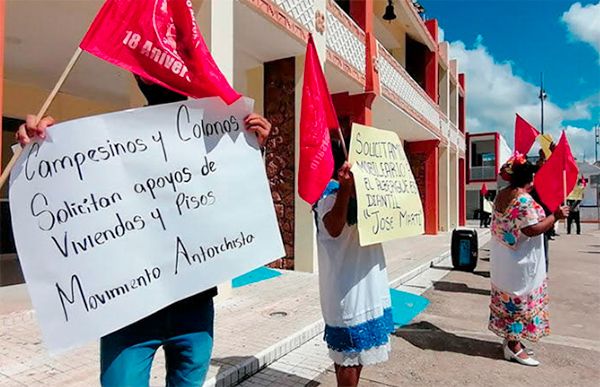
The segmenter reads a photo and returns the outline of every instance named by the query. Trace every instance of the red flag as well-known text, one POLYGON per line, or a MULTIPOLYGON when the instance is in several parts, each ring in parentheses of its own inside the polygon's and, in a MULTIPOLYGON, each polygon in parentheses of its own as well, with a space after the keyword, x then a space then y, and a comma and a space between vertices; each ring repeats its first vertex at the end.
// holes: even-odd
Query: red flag
POLYGON ((554 211, 566 200, 566 195, 572 191, 576 184, 578 176, 578 168, 571 151, 565 132, 563 131, 558 144, 549 159, 543 165, 535 176, 534 184, 541 200, 550 211, 554 211))
POLYGON ((81 49, 109 62, 126 69, 142 77, 179 93, 196 98, 219 96, 229 105, 241 97, 229 84, 214 61, 201 35, 195 20, 191 2, 184 0, 160 0, 150 1, 128 0, 107 0, 80 44, 81 49))
POLYGON ((488 192, 488 191, 487 187, 485 183, 483 183, 481 188, 480 192, 482 196, 486 196, 488 192))
POLYGON ((525 155, 529 152, 537 137, 540 134, 537 129, 530 124, 520 116, 516 114, 515 128, 514 135, 514 139, 515 151, 525 155))
POLYGON ((301 198, 312 205, 319 199, 331 178, 334 168, 334 162, 331 145, 329 130, 339 127, 336 114, 313 40, 312 36, 309 36, 306 52, 300 123, 300 146, 298 191, 301 198))

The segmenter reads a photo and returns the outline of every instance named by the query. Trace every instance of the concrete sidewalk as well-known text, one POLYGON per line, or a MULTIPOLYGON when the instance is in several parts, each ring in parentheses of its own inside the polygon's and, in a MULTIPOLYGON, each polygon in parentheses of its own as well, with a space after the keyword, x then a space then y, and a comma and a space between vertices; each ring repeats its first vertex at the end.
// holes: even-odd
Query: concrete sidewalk
MULTIPOLYGON (((535 358, 541 362, 540 367, 530 368, 503 359, 501 345, 502 339, 488 330, 490 291, 490 253, 486 245, 480 251, 480 259, 475 272, 453 271, 449 262, 443 262, 420 276, 406 283, 401 289, 409 292, 420 293, 430 301, 430 305, 409 324, 397 330, 392 337, 392 352, 389 362, 365 368, 361 376, 360 387, 417 386, 465 386, 488 387, 565 386, 590 387, 600 385, 600 334, 598 330, 600 291, 598 279, 600 275, 600 232, 596 225, 584 225, 582 235, 567 235, 563 233, 550 244, 550 268, 548 280, 550 299, 549 305, 551 334, 536 343, 526 343, 535 353, 535 358)), ((299 383, 294 386, 335 386, 335 375, 331 367, 316 378, 294 368, 286 369, 275 364, 267 369, 284 370, 287 375, 301 375, 309 383, 299 383)), ((271 376, 263 371, 244 383, 243 387, 264 387, 266 383, 253 383, 261 374, 271 376)))
MULTIPOLYGON (((218 302, 216 306, 215 343, 211 365, 205 386, 229 386, 234 385, 314 338, 321 335, 323 328, 319 300, 317 274, 293 272, 284 272, 279 277, 233 290, 231 296, 218 302)), ((94 343, 51 358, 43 347, 34 311, 29 310, 28 299, 23 295, 25 288, 21 287, 0 288, 0 305, 10 305, 11 313, 0 315, 0 386, 89 386, 98 385, 99 364, 98 345, 94 343)), ((426 270, 430 266, 448 257, 450 245, 450 233, 443 233, 436 236, 422 236, 391 242, 384 245, 390 282, 396 287, 426 270)), ((164 357, 159 350, 152 369, 151 386, 164 386, 164 357)), ((489 239, 489 231, 478 229, 481 245, 489 239)))

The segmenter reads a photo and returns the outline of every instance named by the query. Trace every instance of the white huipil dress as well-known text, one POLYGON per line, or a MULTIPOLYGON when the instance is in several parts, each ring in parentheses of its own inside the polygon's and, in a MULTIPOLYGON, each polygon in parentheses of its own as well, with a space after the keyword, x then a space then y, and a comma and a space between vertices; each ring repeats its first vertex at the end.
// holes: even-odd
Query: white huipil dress
POLYGON ((333 208, 337 194, 329 185, 327 192, 334 191, 320 199, 315 207, 317 228, 320 295, 323 316, 326 325, 325 340, 328 344, 330 357, 337 365, 346 366, 369 365, 387 361, 390 349, 389 334, 394 331, 391 309, 390 293, 383 249, 380 244, 363 247, 359 245, 358 230, 356 225, 345 225, 340 236, 333 238, 328 232, 323 222, 323 217, 333 208))

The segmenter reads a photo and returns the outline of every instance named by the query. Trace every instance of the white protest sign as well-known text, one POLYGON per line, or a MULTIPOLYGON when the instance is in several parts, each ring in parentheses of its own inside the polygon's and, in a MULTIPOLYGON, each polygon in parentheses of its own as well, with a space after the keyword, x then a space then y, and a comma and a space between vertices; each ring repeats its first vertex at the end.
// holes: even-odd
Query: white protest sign
POLYGON ((65 349, 108 334, 176 301, 200 292, 283 256, 284 251, 261 155, 255 136, 244 129, 244 119, 252 110, 253 100, 244 98, 227 107, 219 98, 206 98, 85 118, 59 124, 49 129, 48 140, 25 147, 11 175, 10 204, 17 249, 46 345, 53 351, 65 349))

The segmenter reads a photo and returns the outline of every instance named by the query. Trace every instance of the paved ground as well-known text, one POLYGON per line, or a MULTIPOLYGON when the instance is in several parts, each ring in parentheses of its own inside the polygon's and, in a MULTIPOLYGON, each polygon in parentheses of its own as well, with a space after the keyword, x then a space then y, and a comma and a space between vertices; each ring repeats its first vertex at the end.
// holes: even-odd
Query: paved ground
MULTIPOLYGON (((308 341, 320 346, 320 336, 323 328, 318 297, 318 278, 316 274, 285 272, 282 276, 256 284, 233 290, 231 296, 219 301, 216 306, 215 347, 206 385, 229 386, 267 364, 271 363, 308 341), (317 340, 309 341, 316 336, 317 340)), ((57 356, 49 356, 43 345, 34 312, 30 310, 30 305, 24 284, 0 288, 0 386, 98 386, 98 345, 93 343, 57 356)), ((390 280, 398 282, 409 273, 419 270, 438 257, 448 253, 450 237, 446 232, 436 236, 421 236, 393 242, 385 245, 390 280)), ((159 350, 152 372, 152 386, 164 386, 164 360, 159 350)), ((317 372, 309 376, 306 381, 318 375, 324 368, 320 368, 317 372)), ((314 359, 305 364, 319 363, 314 359)), ((303 385, 295 382, 287 385, 303 385)))
MULTIPOLYGON (((531 346, 543 365, 534 369, 507 362, 501 356, 500 339, 486 330, 489 296, 489 253, 482 248, 480 262, 475 273, 447 272, 448 267, 438 267, 429 271, 402 288, 418 293, 433 284, 424 294, 432 303, 412 324, 397 331, 392 341, 393 351, 390 361, 382 365, 364 369, 362 387, 391 386, 595 386, 600 385, 600 332, 597 325, 600 320, 600 233, 595 225, 586 225, 582 236, 561 234, 551 245, 551 256, 549 279, 551 302, 550 306, 552 335, 531 346)), ((331 368, 305 385, 335 386, 334 375, 331 368)))

